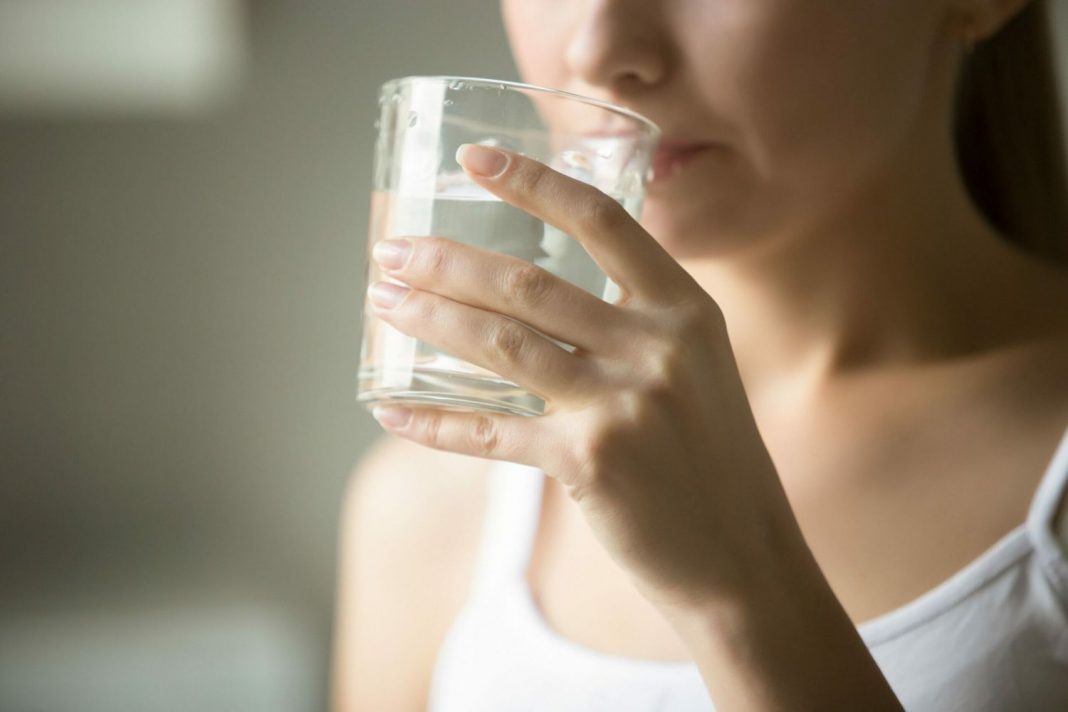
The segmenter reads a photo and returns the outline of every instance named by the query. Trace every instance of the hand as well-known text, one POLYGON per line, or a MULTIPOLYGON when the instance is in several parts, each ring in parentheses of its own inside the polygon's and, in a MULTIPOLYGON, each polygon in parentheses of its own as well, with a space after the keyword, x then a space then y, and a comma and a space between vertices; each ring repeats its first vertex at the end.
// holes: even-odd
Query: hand
POLYGON ((374 306, 377 315, 400 330, 508 378, 546 401, 545 415, 537 417, 455 412, 431 408, 375 409, 377 418, 392 432, 432 448, 535 466, 562 483, 609 554, 631 575, 640 592, 657 605, 676 609, 707 604, 708 598, 740 591, 786 540, 799 537, 783 491, 752 417, 718 306, 691 277, 618 203, 593 187, 516 154, 471 145, 462 163, 474 181, 505 200, 573 236, 623 292, 622 300, 612 305, 524 260, 432 236, 403 242, 410 250, 396 265, 382 270, 408 285, 393 307, 374 306), (577 348, 571 354, 525 325, 577 348), (504 165, 488 164, 496 155, 504 165))

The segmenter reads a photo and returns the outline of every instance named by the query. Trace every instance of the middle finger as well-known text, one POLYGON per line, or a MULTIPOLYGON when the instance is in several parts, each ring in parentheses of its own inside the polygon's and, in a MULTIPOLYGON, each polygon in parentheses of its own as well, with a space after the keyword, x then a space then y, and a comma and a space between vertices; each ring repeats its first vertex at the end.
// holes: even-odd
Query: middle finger
MULTIPOLYGON (((388 241, 408 250, 407 254, 395 258, 392 266, 379 262, 384 272, 414 287, 434 292, 450 299, 512 317, 548 336, 591 353, 613 353, 632 338, 633 328, 621 307, 610 304, 579 287, 526 260, 476 247, 442 237, 430 236, 388 241)), ((377 243, 374 251, 376 258, 382 253, 377 243)))

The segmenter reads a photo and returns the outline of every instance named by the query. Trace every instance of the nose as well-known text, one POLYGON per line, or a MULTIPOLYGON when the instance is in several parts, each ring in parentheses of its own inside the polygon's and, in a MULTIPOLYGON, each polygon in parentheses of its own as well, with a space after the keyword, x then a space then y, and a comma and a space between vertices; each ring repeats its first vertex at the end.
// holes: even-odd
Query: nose
POLYGON ((587 85, 608 90, 612 94, 633 92, 662 81, 668 69, 668 44, 665 40, 661 20, 657 14, 662 3, 648 0, 590 0, 567 46, 565 59, 574 77, 587 85))

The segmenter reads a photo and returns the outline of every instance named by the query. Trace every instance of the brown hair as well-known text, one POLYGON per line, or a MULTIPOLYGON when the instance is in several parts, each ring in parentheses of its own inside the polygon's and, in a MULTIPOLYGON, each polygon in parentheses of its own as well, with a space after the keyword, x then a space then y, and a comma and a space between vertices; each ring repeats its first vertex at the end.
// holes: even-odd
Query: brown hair
POLYGON ((957 156, 966 187, 988 220, 1014 242, 1029 250, 1062 263, 1068 263, 1068 161, 1064 142, 1060 101, 1050 30, 1050 9, 1045 0, 1033 0, 994 35, 978 45, 964 60, 958 82, 955 112, 955 141, 957 156))

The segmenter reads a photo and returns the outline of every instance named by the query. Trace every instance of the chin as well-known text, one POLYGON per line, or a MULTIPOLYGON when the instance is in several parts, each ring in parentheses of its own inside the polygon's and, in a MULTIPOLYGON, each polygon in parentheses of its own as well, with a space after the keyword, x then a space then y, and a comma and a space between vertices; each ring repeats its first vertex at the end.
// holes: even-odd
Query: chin
POLYGON ((742 201, 728 201, 696 200, 689 196, 646 196, 639 223, 677 261, 689 259, 728 259, 750 255, 774 241, 775 225, 774 209, 744 210, 742 201))
POLYGON ((731 243, 737 244, 737 238, 732 237, 733 231, 713 214, 706 205, 701 211, 679 210, 672 201, 646 197, 639 223, 676 261, 688 259, 714 257, 718 254, 729 253, 731 243))

